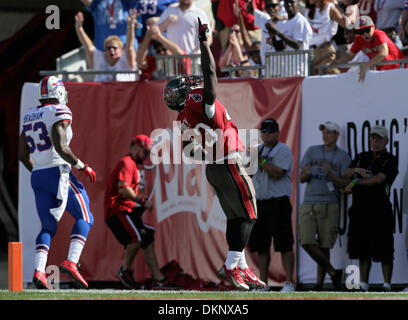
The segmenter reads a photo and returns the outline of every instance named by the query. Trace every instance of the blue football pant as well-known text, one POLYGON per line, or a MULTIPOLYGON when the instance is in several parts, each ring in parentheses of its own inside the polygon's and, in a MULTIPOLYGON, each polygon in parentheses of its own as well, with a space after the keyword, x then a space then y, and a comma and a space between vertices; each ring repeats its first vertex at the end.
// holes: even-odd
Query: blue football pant
MULTIPOLYGON (((42 228, 36 240, 36 245, 46 245, 42 249, 48 250, 52 238, 55 234, 57 230, 57 221, 49 210, 59 206, 61 202, 57 197, 60 177, 60 172, 59 167, 51 167, 53 168, 42 169, 33 171, 31 177, 31 183, 35 197, 37 212, 41 222, 42 228)), ((69 175, 70 181, 66 209, 73 217, 76 220, 71 233, 71 238, 76 237, 85 242, 89 231, 94 221, 94 219, 89 207, 89 199, 85 189, 81 182, 78 181, 71 171, 69 175)))

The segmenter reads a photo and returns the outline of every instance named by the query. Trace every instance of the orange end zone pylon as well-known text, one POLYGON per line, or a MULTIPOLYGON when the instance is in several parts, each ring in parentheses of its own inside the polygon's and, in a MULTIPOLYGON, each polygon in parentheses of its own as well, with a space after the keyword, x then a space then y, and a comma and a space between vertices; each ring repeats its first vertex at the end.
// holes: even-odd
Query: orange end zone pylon
POLYGON ((9 291, 23 291, 23 278, 22 255, 22 242, 9 242, 8 245, 8 285, 9 291))

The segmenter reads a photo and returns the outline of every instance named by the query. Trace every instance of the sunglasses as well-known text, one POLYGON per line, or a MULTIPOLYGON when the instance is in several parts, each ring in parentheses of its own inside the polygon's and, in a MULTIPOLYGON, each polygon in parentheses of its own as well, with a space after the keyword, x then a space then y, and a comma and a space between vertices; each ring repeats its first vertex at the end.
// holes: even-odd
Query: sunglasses
POLYGON ((273 3, 271 4, 270 4, 266 6, 265 5, 265 9, 275 8, 276 7, 280 5, 279 3, 273 3))
POLYGON ((371 27, 365 27, 367 28, 360 29, 355 31, 356 34, 363 35, 365 33, 369 33, 371 31, 371 27))
POLYGON ((240 33, 240 30, 236 29, 232 29, 231 28, 230 33, 235 33, 233 32, 237 33, 240 33))
POLYGON ((115 50, 119 49, 119 46, 107 46, 105 50, 111 50, 111 49, 115 50))

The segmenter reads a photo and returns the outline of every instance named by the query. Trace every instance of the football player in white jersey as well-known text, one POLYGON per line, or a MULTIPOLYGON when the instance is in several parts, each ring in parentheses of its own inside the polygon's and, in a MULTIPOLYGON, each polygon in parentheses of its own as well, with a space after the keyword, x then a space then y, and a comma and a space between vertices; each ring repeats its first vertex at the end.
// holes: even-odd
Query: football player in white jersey
POLYGON ((35 264, 33 283, 38 289, 52 289, 51 285, 47 284, 45 269, 51 241, 57 230, 57 224, 66 209, 76 219, 71 234, 71 240, 67 260, 63 261, 59 267, 61 271, 68 274, 79 288, 85 288, 89 286, 78 270, 77 265, 89 231, 93 223, 93 216, 89 208, 89 199, 83 184, 76 179, 71 170, 71 165, 90 178, 91 182, 95 182, 96 175, 93 169, 76 157, 69 146, 72 135, 71 123, 72 119, 71 110, 66 106, 67 100, 67 92, 62 81, 52 75, 41 80, 39 88, 39 96, 40 106, 29 109, 25 114, 23 118, 22 130, 19 139, 19 159, 31 173, 31 185, 34 192, 37 210, 41 222, 42 228, 36 239, 35 264))

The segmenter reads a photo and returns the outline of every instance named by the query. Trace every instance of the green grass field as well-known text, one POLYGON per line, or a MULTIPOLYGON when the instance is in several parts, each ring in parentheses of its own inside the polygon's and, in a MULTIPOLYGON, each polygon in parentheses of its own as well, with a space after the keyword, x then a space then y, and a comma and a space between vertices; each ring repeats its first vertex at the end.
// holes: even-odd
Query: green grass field
POLYGON ((172 291, 127 290, 114 290, 108 289, 96 290, 92 289, 88 290, 70 290, 56 290, 52 291, 34 290, 24 290, 20 292, 10 292, 7 290, 0 290, 0 300, 99 300, 103 299, 110 300, 175 300, 179 299, 184 300, 278 300, 408 300, 408 293, 397 292, 387 293, 378 292, 360 293, 336 292, 297 292, 291 293, 269 292, 243 292, 233 291, 229 292, 223 291, 188 291, 184 290, 172 291))

